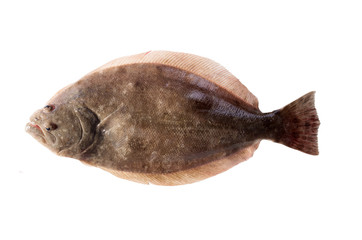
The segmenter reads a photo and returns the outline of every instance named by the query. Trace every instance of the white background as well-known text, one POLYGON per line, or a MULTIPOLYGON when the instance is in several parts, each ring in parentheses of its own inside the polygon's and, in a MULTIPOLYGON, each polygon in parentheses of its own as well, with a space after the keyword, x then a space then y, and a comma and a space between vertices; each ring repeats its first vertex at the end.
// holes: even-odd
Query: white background
POLYGON ((133 1, 1 1, 0 6, 1 125, 0 198, 0 239, 317 239, 362 239, 362 223, 361 86, 357 84, 362 80, 362 9, 359 1, 195 1, 133 1), (222 64, 243 82, 259 99, 261 110, 265 112, 277 109, 308 92, 316 89, 316 104, 321 122, 319 134, 320 156, 311 156, 268 141, 262 142, 254 157, 222 174, 198 183, 175 187, 147 186, 119 179, 99 169, 85 166, 76 160, 58 157, 45 148, 24 131, 28 118, 62 87, 77 80, 90 71, 114 58, 144 52, 150 50, 171 50, 191 53, 210 58, 222 64))

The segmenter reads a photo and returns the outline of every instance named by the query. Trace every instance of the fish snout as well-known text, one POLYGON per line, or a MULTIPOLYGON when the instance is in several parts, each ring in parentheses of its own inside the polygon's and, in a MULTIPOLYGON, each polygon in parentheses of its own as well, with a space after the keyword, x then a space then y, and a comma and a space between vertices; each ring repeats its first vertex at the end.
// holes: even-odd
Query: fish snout
POLYGON ((30 122, 26 124, 26 126, 25 130, 32 135, 44 136, 44 133, 43 128, 44 122, 41 110, 38 110, 30 116, 29 121, 30 119, 30 122))
POLYGON ((41 111, 42 110, 39 110, 35 112, 30 116, 30 121, 34 123, 38 123, 37 124, 42 122, 43 117, 41 111))
POLYGON ((46 123, 50 122, 50 116, 49 116, 45 113, 43 113, 45 112, 41 109, 37 111, 32 114, 30 118, 30 121, 34 123, 39 125, 42 124, 48 124, 46 123))

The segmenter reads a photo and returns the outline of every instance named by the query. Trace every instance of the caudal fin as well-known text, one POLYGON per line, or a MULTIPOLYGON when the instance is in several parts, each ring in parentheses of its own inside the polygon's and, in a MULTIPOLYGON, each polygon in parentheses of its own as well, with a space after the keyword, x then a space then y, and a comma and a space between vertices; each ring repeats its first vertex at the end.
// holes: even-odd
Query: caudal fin
POLYGON ((320 122, 315 108, 314 101, 315 92, 310 92, 289 104, 280 110, 279 114, 282 118, 283 125, 285 130, 277 141, 287 146, 301 151, 310 154, 315 155, 319 155, 318 148, 318 138, 317 140, 318 129, 320 122))

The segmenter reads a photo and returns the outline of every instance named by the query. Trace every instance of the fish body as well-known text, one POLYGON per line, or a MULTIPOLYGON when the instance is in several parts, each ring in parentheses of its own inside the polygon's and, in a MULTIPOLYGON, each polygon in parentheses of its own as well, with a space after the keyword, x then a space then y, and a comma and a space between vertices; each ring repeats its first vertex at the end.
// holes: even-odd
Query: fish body
POLYGON ((59 155, 78 159, 87 164, 101 168, 119 177, 142 183, 150 183, 162 185, 176 185, 190 183, 204 179, 222 172, 251 157, 262 139, 268 139, 314 155, 318 154, 317 133, 319 122, 314 105, 314 91, 281 109, 268 113, 263 113, 259 110, 257 98, 229 72, 220 65, 208 59, 189 54, 160 51, 153 51, 145 53, 117 59, 91 72, 77 82, 59 91, 48 103, 46 107, 35 112, 27 125, 27 131, 47 147, 59 155))

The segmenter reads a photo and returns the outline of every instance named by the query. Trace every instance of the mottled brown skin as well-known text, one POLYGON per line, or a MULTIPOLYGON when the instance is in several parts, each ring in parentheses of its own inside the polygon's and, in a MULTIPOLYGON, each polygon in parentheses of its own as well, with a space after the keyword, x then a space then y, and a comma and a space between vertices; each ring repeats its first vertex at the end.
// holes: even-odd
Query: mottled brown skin
POLYGON ((95 70, 79 81, 59 91, 48 103, 46 107, 34 113, 26 129, 34 138, 59 155, 78 159, 86 163, 103 169, 118 177, 141 183, 164 185, 178 185, 196 182, 223 172, 251 157, 262 139, 269 139, 309 154, 318 155, 317 131, 320 124, 314 104, 314 92, 310 92, 279 110, 264 114, 259 111, 257 98, 234 76, 222 66, 209 59, 190 54, 164 51, 152 51, 116 59, 95 70))
MULTIPOLYGON (((262 139, 278 140, 282 134, 282 120, 277 111, 265 114, 217 85, 189 72, 161 64, 140 63, 116 67, 93 73, 61 91, 48 102, 56 107, 51 111, 40 110, 33 115, 32 122, 42 128, 47 124, 55 124, 57 128, 48 132, 42 130, 47 135, 51 134, 68 141, 52 145, 44 144, 60 155, 79 159, 89 164, 128 172, 147 173, 170 173, 192 168, 220 159, 251 145, 262 139), (64 111, 68 117, 64 119, 64 111), (67 132, 60 132, 67 128, 67 132)), ((29 126, 28 131, 41 135, 40 131, 29 126)))

